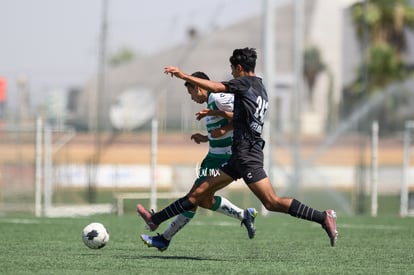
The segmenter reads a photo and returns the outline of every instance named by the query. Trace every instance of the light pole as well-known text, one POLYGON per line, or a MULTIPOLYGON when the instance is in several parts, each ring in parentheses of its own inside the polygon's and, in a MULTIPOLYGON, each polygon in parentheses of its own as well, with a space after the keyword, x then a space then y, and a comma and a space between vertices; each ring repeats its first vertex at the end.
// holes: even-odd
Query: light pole
POLYGON ((107 32, 108 2, 109 0, 102 0, 101 30, 99 49, 98 70, 97 85, 95 93, 93 105, 95 105, 95 119, 93 120, 94 142, 94 154, 91 161, 91 167, 89 183, 88 188, 88 201, 93 204, 96 200, 96 189, 98 174, 98 167, 100 162, 102 141, 101 142, 102 128, 102 106, 103 100, 105 96, 106 86, 106 52, 107 32))
POLYGON ((28 117, 28 101, 27 86, 28 80, 26 76, 27 75, 21 74, 17 79, 17 86, 19 89, 19 102, 18 121, 18 125, 21 126, 25 123, 28 117))
POLYGON ((302 118, 302 108, 303 72, 303 34, 304 0, 297 0, 295 3, 295 52, 294 56, 295 60, 294 63, 295 73, 294 71, 295 79, 295 94, 294 98, 293 127, 293 151, 294 173, 292 180, 292 184, 294 192, 298 192, 301 184, 302 178, 301 148, 301 138, 302 126, 301 122, 302 118))

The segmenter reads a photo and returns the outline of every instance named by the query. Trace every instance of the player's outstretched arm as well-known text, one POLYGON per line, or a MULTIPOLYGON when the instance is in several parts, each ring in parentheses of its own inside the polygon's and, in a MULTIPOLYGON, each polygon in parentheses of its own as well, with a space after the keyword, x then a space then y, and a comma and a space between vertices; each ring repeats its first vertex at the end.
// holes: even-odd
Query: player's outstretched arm
POLYGON ((203 118, 207 116, 218 116, 231 120, 233 119, 233 112, 219 110, 215 110, 206 108, 201 110, 195 114, 197 120, 201 120, 203 118))
POLYGON ((171 75, 171 77, 175 76, 176 77, 200 87, 212 92, 218 93, 219 92, 225 92, 227 91, 227 87, 222 83, 204 79, 192 76, 185 73, 181 71, 178 67, 173 66, 169 66, 164 68, 164 73, 167 74, 171 75))

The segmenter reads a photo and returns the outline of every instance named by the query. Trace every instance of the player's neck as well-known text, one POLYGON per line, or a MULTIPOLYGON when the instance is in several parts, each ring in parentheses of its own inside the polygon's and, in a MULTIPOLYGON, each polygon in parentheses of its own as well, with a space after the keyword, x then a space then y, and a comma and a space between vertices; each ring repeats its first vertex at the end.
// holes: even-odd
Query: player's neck
POLYGON ((246 72, 244 71, 240 73, 240 76, 255 76, 255 73, 253 72, 246 72))

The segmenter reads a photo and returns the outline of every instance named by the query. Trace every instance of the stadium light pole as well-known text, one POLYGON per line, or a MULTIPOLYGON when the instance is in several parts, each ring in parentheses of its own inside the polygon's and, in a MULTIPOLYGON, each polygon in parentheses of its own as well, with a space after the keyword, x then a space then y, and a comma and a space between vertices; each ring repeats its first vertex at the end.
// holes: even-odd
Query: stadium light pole
MULTIPOLYGON (((274 75, 275 71, 274 66, 275 61, 274 44, 275 39, 274 36, 275 31, 274 24, 275 23, 274 16, 275 11, 274 10, 273 0, 263 0, 263 55, 264 77, 264 82, 268 95, 269 104, 274 104, 274 98, 275 86, 274 75)), ((269 111, 273 108, 268 108, 265 122, 266 126, 263 134, 266 145, 264 149, 264 164, 268 174, 269 179, 273 182, 272 175, 272 148, 270 139, 272 128, 272 113, 269 111)), ((261 214, 264 215, 268 215, 268 210, 262 205, 261 214)))
POLYGON ((24 125, 28 117, 28 110, 29 106, 28 101, 29 103, 28 96, 28 90, 27 92, 28 86, 28 77, 24 74, 22 74, 18 76, 17 81, 17 85, 19 89, 19 108, 18 119, 18 123, 20 126, 24 125))
POLYGON ((302 97, 303 83, 302 79, 303 71, 303 28, 304 6, 303 0, 297 0, 295 3, 295 9, 294 13, 295 17, 295 32, 294 55, 295 92, 293 108, 293 137, 294 141, 293 148, 294 174, 292 178, 292 186, 294 191, 297 192, 301 184, 302 172, 300 150, 301 152, 301 135, 302 127, 301 123, 302 115, 302 97))
MULTIPOLYGON (((366 174, 365 151, 366 146, 365 141, 363 120, 362 117, 357 121, 358 143, 358 150, 359 156, 357 169, 356 188, 356 210, 357 214, 365 214, 365 204, 366 174)), ((368 82, 369 79, 367 63, 367 52, 369 44, 369 37, 367 21, 367 0, 363 0, 363 17, 362 40, 361 48, 362 64, 362 89, 367 95, 369 91, 368 82)))
POLYGON ((89 181, 88 192, 88 200, 91 204, 96 201, 96 189, 98 174, 98 166, 100 161, 101 151, 101 126, 102 122, 101 118, 102 110, 102 101, 105 96, 106 80, 106 58, 107 36, 107 31, 108 4, 109 0, 102 0, 101 29, 99 48, 98 68, 97 87, 95 93, 94 99, 95 111, 95 118, 93 122, 94 136, 94 155, 91 161, 91 176, 89 181))

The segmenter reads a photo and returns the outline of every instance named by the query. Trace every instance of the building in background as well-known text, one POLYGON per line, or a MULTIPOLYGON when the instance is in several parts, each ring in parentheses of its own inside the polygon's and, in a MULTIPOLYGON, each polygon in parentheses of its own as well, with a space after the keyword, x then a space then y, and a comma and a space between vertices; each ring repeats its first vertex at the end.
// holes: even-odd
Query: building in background
MULTIPOLYGON (((257 16, 222 29, 218 29, 204 36, 198 36, 196 32, 192 31, 188 43, 163 51, 154 55, 140 58, 128 64, 106 70, 105 94, 98 92, 100 99, 100 128, 108 130, 114 128, 110 113, 114 113, 114 108, 123 108, 119 104, 120 98, 130 90, 150 92, 155 103, 155 114, 159 120, 161 130, 187 130, 199 127, 193 118, 200 107, 190 101, 182 82, 173 80, 162 73, 165 65, 179 65, 185 72, 204 71, 214 80, 227 80, 231 78, 228 59, 234 48, 253 47, 258 50, 259 58, 256 70, 257 75, 263 75, 264 62, 267 57, 263 55, 263 16, 257 16)), ((332 113, 331 107, 340 105, 342 88, 354 78, 356 69, 360 59, 360 49, 356 40, 349 14, 349 8, 356 0, 306 0, 304 10, 304 51, 308 48, 316 48, 325 67, 315 80, 313 104, 308 103, 309 94, 304 77, 298 81, 303 81, 302 114, 302 130, 304 134, 316 135, 323 134, 327 127, 326 122, 332 113)), ((292 109, 295 84, 294 76, 295 10, 294 4, 290 3, 275 8, 274 33, 274 61, 276 83, 273 89, 276 109, 272 115, 275 126, 279 131, 289 133, 292 129, 292 109)), ((78 127, 90 129, 96 119, 96 114, 92 112, 90 106, 98 102, 94 95, 97 88, 97 78, 91 78, 85 85, 79 94, 77 108, 73 113, 71 121, 78 127)), ((128 106, 135 105, 137 110, 143 110, 150 104, 137 96, 138 101, 128 106)))

